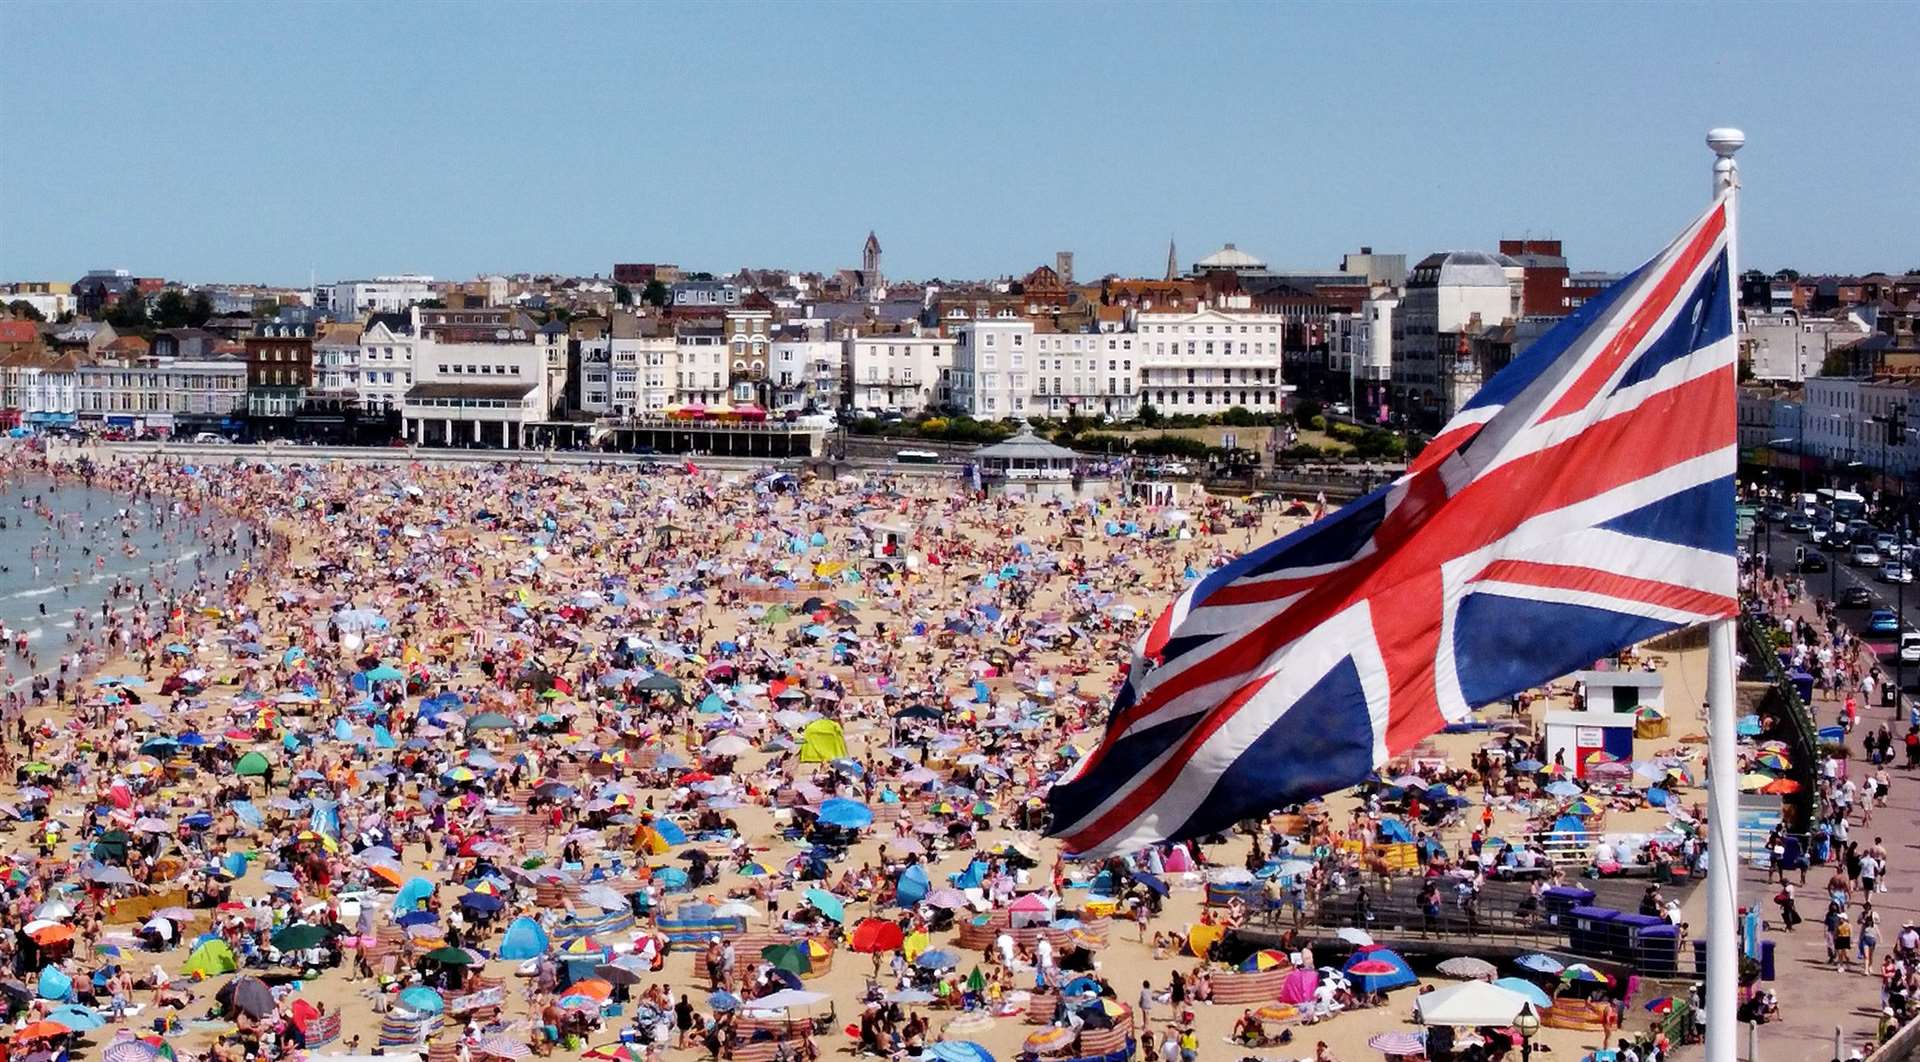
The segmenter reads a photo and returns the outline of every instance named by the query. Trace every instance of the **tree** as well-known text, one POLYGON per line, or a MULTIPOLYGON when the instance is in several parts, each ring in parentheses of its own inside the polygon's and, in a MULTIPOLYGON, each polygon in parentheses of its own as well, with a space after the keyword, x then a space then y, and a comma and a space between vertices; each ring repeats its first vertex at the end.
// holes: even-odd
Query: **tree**
POLYGON ((1258 424, 1258 417, 1245 407, 1236 405, 1223 412, 1219 419, 1222 425, 1232 427, 1252 427, 1258 424))
POLYGON ((145 296, 137 291, 127 291, 107 312, 106 321, 117 329, 139 329, 149 326, 149 320, 145 296))
POLYGON ((650 280, 643 290, 641 297, 646 304, 656 307, 663 307, 667 305, 670 293, 668 288, 663 283, 657 280, 650 280))
POLYGON ((45 316, 27 300, 19 299, 8 304, 7 309, 17 317, 37 322, 45 322, 45 316))
POLYGON ((634 300, 633 293, 630 287, 625 284, 617 284, 613 287, 617 304, 621 306, 631 306, 634 300))
POLYGON ((187 324, 191 311, 191 307, 183 293, 177 289, 169 289, 161 294, 156 303, 153 314, 153 322, 156 327, 164 329, 178 328, 187 324))
POLYGON ((447 307, 444 301, 438 298, 431 298, 416 304, 423 309, 443 309, 447 307))
POLYGON ((1159 411, 1150 403, 1142 402, 1137 413, 1137 423, 1143 427, 1154 427, 1158 425, 1161 419, 1159 411))
POLYGON ((206 322, 213 317, 213 306, 208 296, 203 292, 197 292, 194 297, 189 308, 187 319, 188 326, 198 328, 204 326, 206 322))
POLYGON ((1828 377, 1845 377, 1853 374, 1852 359, 1848 350, 1843 348, 1829 352, 1824 358, 1820 375, 1828 377))

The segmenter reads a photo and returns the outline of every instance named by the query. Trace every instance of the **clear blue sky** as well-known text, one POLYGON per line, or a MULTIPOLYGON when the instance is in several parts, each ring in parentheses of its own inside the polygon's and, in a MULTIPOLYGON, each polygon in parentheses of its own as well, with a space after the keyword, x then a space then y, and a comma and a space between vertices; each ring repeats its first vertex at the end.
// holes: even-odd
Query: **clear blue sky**
POLYGON ((1563 238, 1575 268, 1628 268, 1657 249, 1706 200, 1710 162, 1701 134, 1716 123, 1746 128, 1743 264, 1839 271, 1920 267, 1920 112, 1904 84, 1920 25, 1907 6, 1648 4, 810 4, 795 1, 758 5, 420 3, 8 5, 0 90, 0 279, 73 278, 91 266, 185 279, 287 282, 415 270, 458 279, 486 271, 606 272, 614 261, 668 261, 718 271, 749 265, 821 270, 854 265, 867 230, 879 231, 889 275, 976 277, 1023 271, 1072 248, 1080 276, 1159 271, 1172 233, 1185 263, 1230 240, 1278 265, 1328 267, 1360 244, 1418 255, 1527 233, 1563 238))

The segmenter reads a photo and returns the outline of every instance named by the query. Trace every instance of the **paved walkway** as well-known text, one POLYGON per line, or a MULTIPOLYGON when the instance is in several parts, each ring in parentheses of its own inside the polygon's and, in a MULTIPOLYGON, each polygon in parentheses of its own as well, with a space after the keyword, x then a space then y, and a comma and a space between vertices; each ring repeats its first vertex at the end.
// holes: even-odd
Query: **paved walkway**
MULTIPOLYGON (((1766 923, 1762 938, 1775 941, 1776 977, 1770 985, 1780 1002, 1782 1019, 1760 1028, 1756 1059, 1750 1059, 1744 1026, 1737 1056, 1749 1062, 1816 1062, 1831 1058, 1836 1027, 1842 1032, 1842 1060, 1856 1047, 1870 1054, 1880 1015, 1878 958, 1872 972, 1863 974, 1857 961, 1846 974, 1826 962, 1823 886, 1833 867, 1810 867, 1805 888, 1795 884, 1799 910, 1807 920, 1790 933, 1781 928, 1773 898, 1780 886, 1766 884, 1764 871, 1743 864, 1738 894, 1742 906, 1759 905, 1766 923)), ((1875 809, 1871 825, 1861 827, 1856 819, 1850 836, 1865 850, 1876 836, 1883 838, 1889 856, 1888 888, 1872 898, 1881 923, 1880 957, 1887 953, 1904 922, 1920 923, 1920 773, 1900 767, 1891 770, 1892 790, 1886 802, 1875 809)), ((1905 733, 1905 721, 1891 709, 1874 707, 1862 711, 1855 737, 1891 718, 1896 739, 1905 733)), ((1706 921, 1706 889, 1698 889, 1682 909, 1695 934, 1703 934, 1706 921)), ((1849 777, 1861 778, 1870 768, 1857 747, 1850 747, 1849 777)), ((1830 701, 1815 705, 1816 724, 1831 722, 1836 710, 1830 701)), ((1675 1060, 1695 1060, 1705 1057, 1699 1044, 1674 1053, 1675 1060)), ((1852 910, 1857 925, 1862 897, 1856 896, 1852 910)), ((1802 603, 1801 614, 1812 618, 1811 603, 1802 603)), ((1895 756, 1904 761, 1896 741, 1895 756)))

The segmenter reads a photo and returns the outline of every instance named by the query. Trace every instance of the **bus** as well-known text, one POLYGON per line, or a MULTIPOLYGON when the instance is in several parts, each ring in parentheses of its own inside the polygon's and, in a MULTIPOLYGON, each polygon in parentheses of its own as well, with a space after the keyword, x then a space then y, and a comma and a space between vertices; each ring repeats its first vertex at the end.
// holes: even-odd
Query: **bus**
POLYGON ((936 452, 923 450, 903 449, 896 453, 895 458, 898 463, 907 464, 939 464, 942 456, 936 452))
POLYGON ((1866 498, 1857 492, 1828 488, 1822 488, 1813 493, 1815 505, 1828 509, 1837 520, 1849 520, 1864 517, 1866 509, 1866 498))

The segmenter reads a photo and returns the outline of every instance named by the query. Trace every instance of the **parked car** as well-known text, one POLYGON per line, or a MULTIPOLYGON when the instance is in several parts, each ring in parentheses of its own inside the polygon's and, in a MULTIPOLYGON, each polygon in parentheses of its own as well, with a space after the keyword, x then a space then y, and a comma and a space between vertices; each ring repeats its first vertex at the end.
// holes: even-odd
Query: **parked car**
POLYGON ((1920 663, 1920 631, 1907 630, 1901 634, 1899 649, 1899 659, 1904 663, 1920 663))
POLYGON ((1841 590, 1839 597, 1839 604, 1843 607, 1865 607, 1871 604, 1872 598, 1871 592, 1864 586, 1856 584, 1848 586, 1841 590))
POLYGON ((1883 562, 1880 553, 1872 545, 1862 544, 1854 547, 1849 562, 1856 566, 1873 567, 1879 567, 1883 562))
POLYGON ((1892 609, 1886 608, 1877 608, 1870 613, 1867 621, 1866 630, 1872 633, 1893 633, 1899 630, 1900 625, 1898 618, 1892 609))
POLYGON ((1913 580, 1912 569, 1905 564, 1898 561, 1890 561, 1882 566, 1879 577, 1881 581, 1893 584, 1911 584, 1913 580))
POLYGON ((197 444, 229 444, 233 441, 224 435, 211 432, 200 432, 193 437, 192 441, 197 444))

